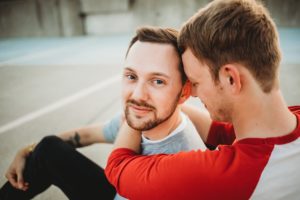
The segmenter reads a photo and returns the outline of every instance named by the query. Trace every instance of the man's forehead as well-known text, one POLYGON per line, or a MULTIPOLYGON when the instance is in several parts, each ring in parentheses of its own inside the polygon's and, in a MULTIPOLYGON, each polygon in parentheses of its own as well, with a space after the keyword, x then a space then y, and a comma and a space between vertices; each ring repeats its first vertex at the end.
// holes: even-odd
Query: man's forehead
POLYGON ((136 71, 144 71, 150 73, 163 73, 167 74, 172 73, 172 71, 178 70, 179 61, 179 57, 176 51, 172 45, 168 44, 155 43, 147 42, 143 42, 137 41, 131 48, 125 60, 124 64, 124 68, 128 68, 132 69, 136 71))
POLYGON ((153 53, 165 53, 165 54, 169 53, 171 54, 176 53, 176 51, 174 47, 171 44, 154 42, 140 41, 138 40, 133 44, 129 50, 128 55, 129 56, 133 56, 137 54, 145 52, 146 53, 152 52, 153 53))
POLYGON ((189 80, 193 81, 197 81, 195 80, 199 78, 197 77, 202 74, 203 70, 204 70, 207 68, 205 63, 200 61, 193 53, 188 47, 182 55, 183 64, 184 70, 189 80))

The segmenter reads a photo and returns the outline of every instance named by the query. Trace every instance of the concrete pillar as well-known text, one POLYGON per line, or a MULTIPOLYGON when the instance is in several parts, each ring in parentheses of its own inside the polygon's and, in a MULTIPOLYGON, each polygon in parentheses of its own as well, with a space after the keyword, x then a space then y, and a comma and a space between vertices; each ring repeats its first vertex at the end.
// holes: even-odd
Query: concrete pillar
MULTIPOLYGON (((46 0, 48 1, 42 0, 35 0, 35 2, 36 8, 35 13, 31 13, 33 15, 35 14, 39 23, 39 28, 41 29, 41 33, 40 36, 60 36, 62 35, 60 21, 59 0, 46 0)), ((25 15, 30 15, 30 13, 20 11, 22 13, 25 15)))
POLYGON ((133 13, 129 9, 129 1, 127 0, 81 0, 82 11, 86 16, 84 20, 84 26, 86 34, 90 35, 109 34, 118 33, 122 33, 127 32, 131 30, 133 26, 132 22, 134 21, 133 13))
POLYGON ((81 18, 80 11, 81 13, 80 1, 78 0, 60 0, 59 3, 60 19, 60 23, 61 35, 64 36, 73 36, 82 35, 84 34, 83 25, 83 19, 81 18))
POLYGON ((80 4, 79 0, 9 0, 11 1, 5 0, 7 1, 0 1, 0 37, 27 37, 50 36, 67 36, 82 35, 83 33, 82 19, 80 17, 80 4))
POLYGON ((42 31, 38 19, 36 11, 36 7, 35 0, 26 0, 22 1, 0 1, 0 37, 13 37, 20 36, 24 37, 29 36, 38 36, 42 35, 42 31))

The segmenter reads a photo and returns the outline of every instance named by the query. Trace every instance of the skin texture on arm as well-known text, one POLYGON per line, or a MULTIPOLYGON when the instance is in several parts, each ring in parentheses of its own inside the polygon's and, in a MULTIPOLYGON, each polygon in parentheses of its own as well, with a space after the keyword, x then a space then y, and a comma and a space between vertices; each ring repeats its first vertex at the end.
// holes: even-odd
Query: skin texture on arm
POLYGON ((141 136, 141 132, 133 129, 128 125, 126 121, 125 121, 121 127, 117 138, 114 144, 114 149, 122 148, 126 148, 131 150, 135 152, 135 153, 139 153, 140 152, 141 136))
POLYGON ((181 107, 182 111, 189 117, 196 128, 197 131, 204 142, 206 142, 208 137, 209 130, 212 123, 212 120, 208 112, 206 112, 195 106, 184 104, 181 107))
POLYGON ((103 129, 104 126, 102 125, 91 125, 89 126, 83 127, 63 132, 57 135, 59 137, 63 140, 71 144, 75 147, 81 147, 90 145, 96 143, 107 143, 107 142, 104 136, 103 129))

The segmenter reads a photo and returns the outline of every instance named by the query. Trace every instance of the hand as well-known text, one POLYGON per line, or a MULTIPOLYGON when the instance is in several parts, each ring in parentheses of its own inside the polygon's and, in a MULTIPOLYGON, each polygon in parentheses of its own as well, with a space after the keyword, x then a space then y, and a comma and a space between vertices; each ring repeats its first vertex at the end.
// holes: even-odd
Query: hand
POLYGON ((24 148, 19 151, 18 152, 15 157, 13 161, 10 165, 5 175, 8 180, 11 184, 12 186, 18 189, 25 191, 28 189, 29 185, 29 183, 25 182, 23 176, 23 172, 25 167, 26 159, 27 155, 28 157, 28 148, 24 148))
POLYGON ((134 129, 129 126, 126 120, 125 120, 122 125, 120 129, 117 137, 114 144, 114 149, 121 148, 127 148, 132 150, 136 152, 137 153, 139 153, 140 149, 141 139, 141 131, 138 131, 134 129))

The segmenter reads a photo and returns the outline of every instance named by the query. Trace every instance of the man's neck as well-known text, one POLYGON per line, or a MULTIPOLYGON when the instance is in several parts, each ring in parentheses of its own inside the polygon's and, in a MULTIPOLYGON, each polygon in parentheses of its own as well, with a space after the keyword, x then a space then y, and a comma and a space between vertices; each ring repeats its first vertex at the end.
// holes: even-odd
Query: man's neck
POLYGON ((270 94, 261 94, 253 97, 246 100, 240 105, 235 109, 235 113, 233 117, 233 123, 235 130, 237 141, 245 138, 258 138, 277 137, 289 134, 295 129, 297 125, 297 121, 296 116, 289 111, 280 91, 276 90, 271 92, 270 94))
POLYGON ((142 132, 143 136, 150 140, 156 141, 154 140, 160 140, 166 137, 173 131, 178 127, 181 122, 182 118, 181 120, 180 109, 178 108, 177 107, 175 111, 169 119, 155 127, 147 131, 144 131, 142 132))

